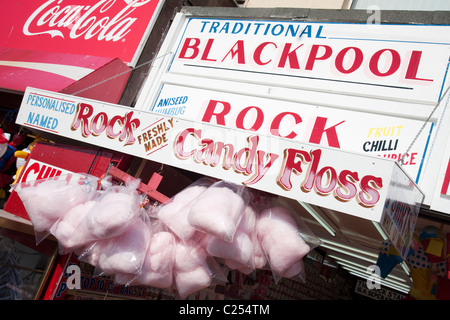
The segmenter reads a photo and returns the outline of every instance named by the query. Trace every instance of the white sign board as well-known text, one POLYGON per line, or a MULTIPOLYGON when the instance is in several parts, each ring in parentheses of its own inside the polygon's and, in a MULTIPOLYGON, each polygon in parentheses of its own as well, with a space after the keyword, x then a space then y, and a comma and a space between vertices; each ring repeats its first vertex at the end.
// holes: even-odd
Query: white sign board
POLYGON ((263 84, 276 83, 280 86, 302 88, 352 94, 382 97, 429 102, 434 102, 438 100, 443 87, 449 54, 448 37, 443 37, 449 28, 445 26, 378 25, 376 30, 371 24, 328 23, 274 20, 227 19, 192 17, 186 20, 177 40, 169 72, 191 74, 208 78, 212 77, 242 81, 255 81, 263 84))
POLYGON ((204 122, 231 128, 237 128, 260 134, 286 138, 296 141, 317 144, 365 154, 371 156, 379 156, 397 161, 403 158, 403 167, 411 177, 417 181, 420 177, 421 170, 429 140, 429 134, 433 127, 433 123, 427 123, 422 134, 418 136, 413 148, 406 152, 424 123, 420 120, 344 109, 340 109, 296 102, 279 100, 256 96, 244 95, 169 84, 165 84, 159 93, 155 102, 148 110, 168 116, 176 116, 198 122, 204 122))
MULTIPOLYGON (((68 95, 31 88, 27 88, 16 121, 23 126, 129 154, 138 157, 162 163, 251 187, 260 190, 339 211, 374 221, 381 221, 394 170, 398 170, 405 179, 409 179, 396 162, 380 157, 372 157, 295 141, 295 140, 257 134, 247 131, 177 118, 68 95)), ((415 193, 418 189, 413 184, 415 193)))

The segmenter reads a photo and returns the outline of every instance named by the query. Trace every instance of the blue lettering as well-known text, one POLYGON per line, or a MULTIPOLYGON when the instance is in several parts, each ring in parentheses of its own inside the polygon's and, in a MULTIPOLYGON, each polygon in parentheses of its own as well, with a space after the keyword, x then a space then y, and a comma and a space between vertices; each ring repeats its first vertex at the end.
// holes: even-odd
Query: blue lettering
POLYGON ((187 96, 183 96, 179 97, 175 97, 171 98, 160 99, 157 105, 157 107, 165 107, 175 105, 183 104, 187 102, 188 98, 187 96))
POLYGON ((307 33, 306 34, 310 39, 311 37, 311 25, 307 25, 299 36, 300 37, 304 36, 303 35, 303 34, 307 33))
POLYGON ((217 21, 200 21, 201 25, 201 29, 200 32, 214 33, 239 34, 263 35, 264 36, 270 35, 274 36, 295 37, 300 37, 305 36, 309 38, 315 37, 318 38, 325 39, 326 37, 322 35, 323 25, 296 23, 285 23, 283 22, 274 24, 265 22, 239 22, 217 21))
POLYGON ((223 30, 225 33, 228 33, 229 27, 229 22, 226 22, 222 27, 220 31, 218 32, 221 33, 222 33, 223 30))
POLYGON ((316 34, 316 38, 327 38, 322 36, 321 37, 321 33, 323 28, 323 27, 321 24, 321 27, 320 25, 316 34))
POLYGON ((57 290, 56 297, 61 297, 62 293, 66 291, 67 287, 67 284, 65 282, 61 282, 61 284, 58 291, 57 290))

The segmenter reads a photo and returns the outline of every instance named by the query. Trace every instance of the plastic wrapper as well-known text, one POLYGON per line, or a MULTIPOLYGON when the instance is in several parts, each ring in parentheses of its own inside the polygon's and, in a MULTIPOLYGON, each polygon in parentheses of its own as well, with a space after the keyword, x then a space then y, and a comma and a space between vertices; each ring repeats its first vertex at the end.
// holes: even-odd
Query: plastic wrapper
POLYGON ((179 298, 184 299, 189 295, 202 289, 209 287, 212 283, 213 274, 210 269, 207 262, 208 257, 206 251, 202 247, 197 245, 197 243, 192 241, 184 242, 179 241, 176 246, 174 270, 174 284, 179 298))
POLYGON ((248 191, 244 186, 238 185, 223 181, 218 181, 212 185, 195 199, 192 204, 188 214, 188 220, 191 226, 198 230, 228 242, 232 242, 243 213, 249 201, 248 191))
POLYGON ((229 242, 210 235, 207 239, 206 248, 209 255, 216 257, 223 258, 226 265, 232 269, 237 269, 247 274, 255 269, 255 247, 257 240, 256 234, 254 231, 256 223, 256 214, 253 207, 249 205, 245 209, 232 241, 229 242))
POLYGON ((103 182, 103 189, 92 193, 90 200, 79 204, 73 207, 60 217, 49 230, 53 234, 58 241, 61 254, 77 251, 97 240, 111 238, 119 235, 140 215, 139 198, 134 183, 123 186, 117 186, 110 184, 106 186, 103 182))
POLYGON ((169 227, 171 231, 184 241, 191 239, 197 230, 188 222, 188 214, 194 200, 210 186, 214 182, 210 179, 206 178, 202 178, 192 184, 178 193, 167 203, 159 206, 156 210, 156 217, 162 221, 165 225, 169 227))
POLYGON ((267 259, 268 263, 276 281, 283 277, 289 278, 301 273, 301 263, 299 266, 299 261, 313 249, 320 242, 304 224, 299 225, 293 217, 288 209, 274 202, 267 208, 262 211, 257 221, 257 235, 267 259))
POLYGON ((79 204, 70 209, 67 213, 52 226, 50 230, 51 234, 54 235, 58 242, 60 254, 64 254, 78 250, 89 244, 92 240, 92 236, 89 231, 85 228, 80 227, 80 225, 83 221, 88 213, 98 202, 91 200, 84 203, 79 204))
POLYGON ((91 236, 91 240, 110 238, 120 235, 131 224, 140 216, 140 198, 134 185, 128 186, 112 186, 104 190, 101 196, 96 199, 96 203, 87 214, 79 226, 80 229, 85 229, 91 236))
POLYGON ((115 279, 117 283, 122 284, 145 285, 160 288, 170 288, 173 283, 173 270, 175 262, 175 256, 177 239, 171 232, 165 231, 159 231, 152 234, 148 248, 142 266, 142 270, 138 276, 127 274, 122 274, 116 275, 115 279))
POLYGON ((98 256, 98 260, 96 265, 97 269, 96 273, 103 274, 112 275, 121 273, 138 275, 140 274, 150 240, 151 236, 151 231, 147 223, 140 219, 136 219, 123 233, 116 237, 110 238, 102 249, 98 256))
POLYGON ((50 232, 50 230, 55 223, 71 209, 76 206, 92 199, 95 195, 98 178, 87 174, 80 174, 73 173, 45 179, 38 180, 31 182, 26 182, 12 185, 13 190, 17 192, 24 205, 34 229, 37 243, 43 240, 50 232))

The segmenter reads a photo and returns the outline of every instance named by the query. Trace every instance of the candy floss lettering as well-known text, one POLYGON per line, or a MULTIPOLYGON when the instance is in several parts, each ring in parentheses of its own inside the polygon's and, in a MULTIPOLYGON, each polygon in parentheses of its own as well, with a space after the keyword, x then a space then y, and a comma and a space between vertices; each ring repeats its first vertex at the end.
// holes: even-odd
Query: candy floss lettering
MULTIPOLYGON (((338 201, 345 202, 355 199, 359 205, 368 208, 374 207, 380 200, 379 190, 384 187, 382 178, 371 175, 360 176, 357 172, 345 169, 339 172, 332 166, 319 167, 322 151, 318 149, 308 151, 289 148, 284 150, 283 161, 276 182, 283 190, 290 191, 293 187, 291 180, 292 174, 301 175, 305 169, 304 178, 298 188, 305 193, 313 191, 317 194, 323 196, 333 195, 338 201)), ((258 150, 259 136, 251 136, 247 138, 248 146, 236 151, 233 144, 213 140, 209 138, 202 138, 202 129, 187 128, 178 134, 174 142, 174 152, 177 157, 184 160, 191 158, 197 163, 214 167, 220 165, 226 170, 232 169, 237 173, 251 177, 242 184, 251 185, 261 180, 280 156, 276 154, 258 150), (189 150, 188 145, 199 147, 193 147, 189 150)))
POLYGON ((77 106, 77 110, 73 121, 71 125, 71 130, 75 131, 80 128, 82 134, 86 138, 92 134, 94 136, 98 136, 106 131, 107 138, 113 139, 117 138, 121 141, 125 141, 125 145, 132 145, 136 140, 133 133, 140 125, 140 120, 136 118, 132 120, 133 112, 134 111, 126 112, 124 116, 116 115, 111 118, 104 112, 98 112, 97 114, 93 115, 94 108, 90 105, 85 103, 79 103, 77 106))
POLYGON ((34 11, 27 20, 23 27, 23 32, 26 36, 30 36, 48 34, 52 37, 67 37, 74 39, 84 36, 85 40, 95 37, 100 41, 102 40, 115 42, 120 40, 128 34, 132 25, 137 19, 129 16, 143 2, 133 1, 126 1, 126 5, 112 17, 107 16, 108 11, 113 7, 117 7, 116 3, 122 3, 121 1, 109 0, 102 0, 92 5, 70 5, 62 6, 63 0, 49 0, 34 11), (66 35, 62 32, 66 29, 66 35))

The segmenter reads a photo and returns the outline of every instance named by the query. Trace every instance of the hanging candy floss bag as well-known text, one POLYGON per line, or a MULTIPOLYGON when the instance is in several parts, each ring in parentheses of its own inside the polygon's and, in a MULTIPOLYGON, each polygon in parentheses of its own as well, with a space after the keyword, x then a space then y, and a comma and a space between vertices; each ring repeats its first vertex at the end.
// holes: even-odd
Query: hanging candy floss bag
POLYGON ((295 213, 285 206, 276 198, 270 200, 262 208, 256 224, 257 234, 262 248, 264 252, 273 275, 276 282, 282 277, 291 278, 298 275, 304 279, 304 272, 302 258, 308 254, 313 249, 322 243, 303 222, 295 218, 295 213))
POLYGON ((70 210, 77 205, 87 202, 94 197, 98 178, 84 173, 70 173, 72 174, 63 175, 46 179, 42 179, 30 182, 26 182, 15 184, 11 186, 18 194, 24 205, 34 229, 36 237, 37 244, 48 236, 53 225, 70 210))
POLYGON ((188 222, 188 214, 192 205, 197 197, 205 191, 206 191, 209 186, 214 183, 214 180, 207 178, 201 178, 190 185, 175 195, 170 201, 155 208, 153 210, 150 214, 158 218, 181 240, 186 241, 192 238, 197 230, 188 222))
POLYGON ((122 284, 143 285, 160 288, 171 288, 173 281, 173 269, 175 261, 175 253, 177 241, 176 236, 171 233, 158 219, 151 222, 151 229, 152 233, 143 262, 141 271, 138 276, 127 274, 116 274, 115 279, 116 283, 122 284))
POLYGON ((232 242, 236 231, 245 209, 249 201, 249 196, 248 191, 245 186, 239 185, 224 181, 218 181, 209 187, 194 200, 188 214, 188 221, 191 226, 198 230, 228 242, 232 242))
MULTIPOLYGON (((58 241, 61 254, 77 251, 97 240, 114 237, 119 235, 131 224, 139 217, 139 201, 140 197, 136 190, 137 182, 133 182, 125 185, 120 186, 109 184, 103 188, 91 193, 94 195, 87 201, 79 204, 73 207, 67 212, 51 227, 50 231, 58 241)), ((99 185, 97 177, 97 186, 99 185)))
POLYGON ((224 259, 224 263, 232 270, 238 270, 246 274, 251 273, 256 268, 261 268, 266 264, 264 260, 262 264, 257 261, 259 242, 257 241, 255 229, 256 223, 256 213, 254 207, 250 205, 247 205, 243 213, 231 243, 220 238, 213 236, 208 236, 206 240, 206 249, 209 255, 224 259))

